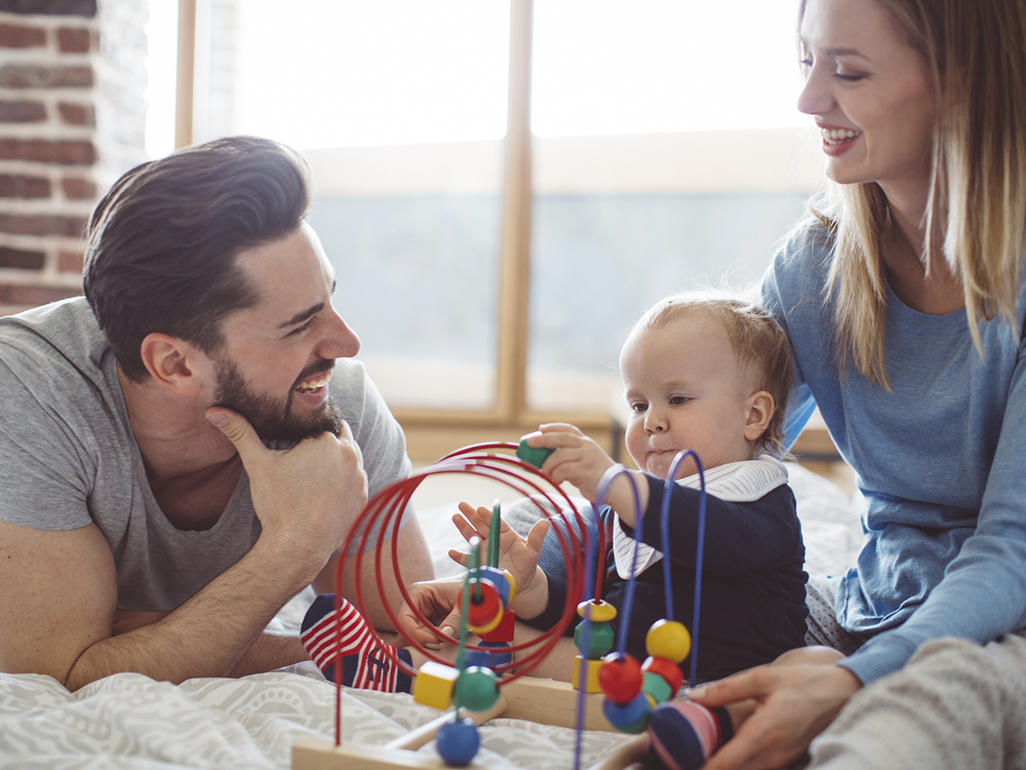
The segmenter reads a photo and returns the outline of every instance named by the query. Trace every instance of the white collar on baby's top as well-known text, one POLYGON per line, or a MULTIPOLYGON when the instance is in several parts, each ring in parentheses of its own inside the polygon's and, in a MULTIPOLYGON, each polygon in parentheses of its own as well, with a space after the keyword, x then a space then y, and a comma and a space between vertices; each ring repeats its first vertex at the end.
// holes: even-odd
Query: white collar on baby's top
MULTIPOLYGON (((751 502, 759 499, 774 489, 788 482, 787 466, 769 455, 761 455, 758 459, 724 464, 705 471, 705 485, 707 494, 732 502, 751 502)), ((630 579, 632 562, 636 564, 634 575, 639 574, 662 558, 662 553, 645 543, 638 543, 636 562, 634 554, 636 540, 623 530, 619 517, 615 517, 613 528, 613 550, 617 572, 622 579, 630 579)), ((696 474, 677 480, 678 485, 697 489, 701 488, 700 475, 696 474)), ((661 527, 657 517, 653 517, 651 521, 646 522, 647 527, 661 527)))

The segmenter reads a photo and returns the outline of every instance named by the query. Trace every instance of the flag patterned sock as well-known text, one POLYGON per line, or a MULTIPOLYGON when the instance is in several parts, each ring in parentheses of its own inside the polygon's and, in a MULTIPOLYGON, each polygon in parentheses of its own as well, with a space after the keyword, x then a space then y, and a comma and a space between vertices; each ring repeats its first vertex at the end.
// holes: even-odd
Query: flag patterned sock
POLYGON ((313 661, 329 681, 335 682, 337 664, 341 656, 343 685, 357 688, 390 692, 410 692, 412 680, 397 664, 396 657, 412 667, 412 659, 409 650, 395 648, 380 639, 365 619, 349 601, 343 598, 336 615, 335 594, 320 594, 307 610, 301 625, 301 640, 313 661), (335 633, 340 629, 341 648, 335 633))
POLYGON ((653 766, 673 770, 695 770, 701 768, 718 747, 733 736, 733 725, 726 709, 719 707, 711 709, 689 700, 676 700, 658 705, 651 713, 648 728, 650 740, 650 759, 653 766))

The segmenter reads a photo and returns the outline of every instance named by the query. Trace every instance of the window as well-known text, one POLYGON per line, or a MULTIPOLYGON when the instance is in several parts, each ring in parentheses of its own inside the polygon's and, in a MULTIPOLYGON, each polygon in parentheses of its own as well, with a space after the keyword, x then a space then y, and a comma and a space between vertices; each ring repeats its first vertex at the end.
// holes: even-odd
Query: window
POLYGON ((191 142, 240 131, 271 136, 301 149, 313 168, 312 220, 340 274, 339 309, 364 340, 362 358, 407 429, 412 425, 465 426, 530 427, 540 419, 565 418, 598 429, 618 391, 617 358, 620 342, 635 318, 661 295, 697 286, 747 286, 758 280, 778 239, 794 224, 822 170, 811 122, 793 108, 800 82, 793 41, 795 0, 736 0, 730 2, 579 0, 381 0, 372 4, 345 0, 179 0, 184 8, 195 7, 191 142))

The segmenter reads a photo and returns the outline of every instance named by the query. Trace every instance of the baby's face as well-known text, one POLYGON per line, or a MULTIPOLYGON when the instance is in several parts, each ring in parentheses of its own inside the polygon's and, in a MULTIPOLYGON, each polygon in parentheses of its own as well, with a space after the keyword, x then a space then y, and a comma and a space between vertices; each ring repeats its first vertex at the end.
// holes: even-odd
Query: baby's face
MULTIPOLYGON (((753 458, 754 445, 745 437, 745 428, 749 412, 748 399, 752 391, 744 368, 736 358, 722 323, 707 313, 695 311, 687 313, 661 328, 639 330, 626 342, 621 353, 620 369, 631 414, 625 437, 628 451, 641 470, 665 478, 678 451, 690 449, 698 454, 705 468, 753 458)), ((694 462, 689 458, 675 476, 680 478, 697 472, 694 462)))

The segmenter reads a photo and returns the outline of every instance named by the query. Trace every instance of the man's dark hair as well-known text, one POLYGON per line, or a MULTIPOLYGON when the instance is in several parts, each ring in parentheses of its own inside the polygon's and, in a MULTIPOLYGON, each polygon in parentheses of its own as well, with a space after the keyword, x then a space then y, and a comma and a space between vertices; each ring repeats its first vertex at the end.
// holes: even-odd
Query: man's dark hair
POLYGON ((222 343, 221 321, 227 314, 256 303, 256 290, 249 285, 235 259, 239 252, 286 237, 300 225, 309 205, 306 163, 293 150, 275 141, 237 135, 186 148, 164 158, 139 165, 122 176, 98 204, 89 223, 84 276, 84 293, 125 375, 136 382, 148 376, 140 356, 140 344, 147 334, 160 332, 188 341, 206 352, 216 351, 222 343))

